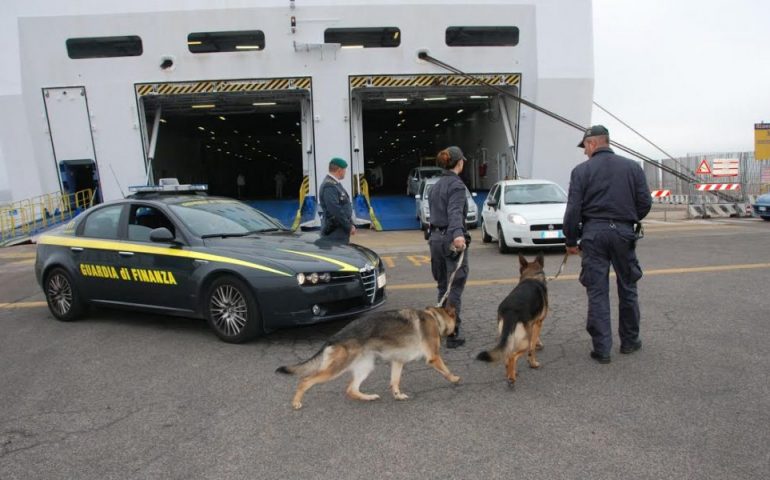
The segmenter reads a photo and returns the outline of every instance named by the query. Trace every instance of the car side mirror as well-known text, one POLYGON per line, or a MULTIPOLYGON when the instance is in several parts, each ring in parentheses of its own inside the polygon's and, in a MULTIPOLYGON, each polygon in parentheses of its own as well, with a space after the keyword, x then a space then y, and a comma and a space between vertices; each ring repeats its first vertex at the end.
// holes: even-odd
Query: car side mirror
POLYGON ((150 239, 152 242, 163 243, 176 243, 174 236, 168 228, 164 227, 153 229, 150 233, 150 239))
POLYGON ((487 205, 491 207, 496 208, 498 204, 498 201, 494 199, 488 199, 486 203, 487 203, 487 205))

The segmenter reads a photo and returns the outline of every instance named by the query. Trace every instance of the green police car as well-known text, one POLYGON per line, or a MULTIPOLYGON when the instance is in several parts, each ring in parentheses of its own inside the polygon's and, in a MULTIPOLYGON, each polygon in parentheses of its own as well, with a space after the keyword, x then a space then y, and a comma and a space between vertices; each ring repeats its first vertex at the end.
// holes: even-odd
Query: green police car
POLYGON ((126 308, 156 313, 205 318, 216 334, 226 342, 239 343, 280 328, 310 324, 359 314, 381 306, 385 300, 386 275, 383 263, 376 253, 362 246, 331 244, 317 238, 317 234, 298 234, 288 230, 277 220, 237 200, 206 195, 204 186, 171 184, 158 187, 141 187, 126 198, 92 207, 65 225, 38 238, 35 271, 53 317, 65 321, 74 320, 86 313, 90 305, 126 308))

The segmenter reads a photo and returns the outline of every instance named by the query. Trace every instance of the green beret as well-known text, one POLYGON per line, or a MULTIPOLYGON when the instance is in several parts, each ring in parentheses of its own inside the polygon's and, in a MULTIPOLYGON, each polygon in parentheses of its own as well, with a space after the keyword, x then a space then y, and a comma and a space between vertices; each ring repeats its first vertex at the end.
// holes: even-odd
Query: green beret
POLYGON ((330 166, 333 165, 344 169, 348 167, 347 163, 344 159, 337 157, 334 158, 333 157, 329 163, 330 166))

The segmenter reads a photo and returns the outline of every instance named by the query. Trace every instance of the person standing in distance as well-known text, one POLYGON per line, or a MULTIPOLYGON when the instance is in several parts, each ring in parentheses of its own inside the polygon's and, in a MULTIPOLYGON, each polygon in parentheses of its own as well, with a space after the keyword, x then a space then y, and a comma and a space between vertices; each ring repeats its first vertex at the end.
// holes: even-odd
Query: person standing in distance
POLYGON ((609 145, 609 132, 603 125, 596 125, 586 130, 578 147, 583 148, 588 160, 576 166, 571 173, 568 200, 563 223, 567 252, 574 255, 582 252, 580 282, 586 288, 588 300, 587 324, 586 328, 592 339, 593 347, 590 357, 603 365, 611 361, 612 334, 609 292, 609 267, 611 263, 616 274, 619 300, 619 321, 620 353, 627 354, 640 350, 642 343, 639 335, 640 325, 640 312, 638 300, 637 281, 643 276, 636 254, 637 226, 652 208, 651 196, 644 172, 637 162, 615 154, 609 145))
POLYGON ((437 283, 438 299, 441 300, 448 288, 449 277, 456 271, 446 303, 456 309, 457 317, 455 331, 447 337, 447 348, 456 348, 466 343, 461 331, 461 313, 462 295, 469 273, 467 248, 470 237, 466 232, 464 223, 467 212, 466 187, 459 176, 466 161, 460 147, 452 146, 437 153, 436 161, 444 170, 440 178, 432 188, 429 196, 430 224, 429 242, 431 257, 431 268, 433 277, 437 283), (465 251, 462 261, 462 265, 458 268, 459 253, 465 251))
POLYGON ((335 157, 329 163, 329 172, 319 188, 319 201, 324 214, 321 221, 321 238, 337 243, 349 244, 350 236, 355 234, 356 230, 352 220, 352 205, 349 195, 340 182, 345 178, 346 169, 348 165, 346 161, 341 158, 335 157))

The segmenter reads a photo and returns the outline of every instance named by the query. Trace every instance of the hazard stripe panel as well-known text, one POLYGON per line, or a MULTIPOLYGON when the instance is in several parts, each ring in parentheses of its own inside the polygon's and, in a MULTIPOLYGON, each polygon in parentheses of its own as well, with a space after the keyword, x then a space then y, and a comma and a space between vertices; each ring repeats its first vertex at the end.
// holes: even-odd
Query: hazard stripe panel
POLYGON ((654 190, 652 191, 651 192, 651 196, 654 198, 668 197, 672 195, 670 190, 654 190))
MULTIPOLYGON (((350 78, 350 88, 394 88, 444 86, 470 86, 477 85, 477 82, 462 75, 381 75, 377 76, 369 75, 364 76, 354 76, 350 78)), ((520 74, 476 74, 475 77, 493 85, 504 86, 519 86, 521 78, 520 74)))
POLYGON ((741 185, 738 183, 715 183, 711 184, 696 184, 696 189, 699 191, 729 191, 740 190, 741 185))
POLYGON ((136 92, 138 96, 155 95, 177 95, 211 93, 226 92, 243 92, 277 90, 309 90, 311 86, 311 77, 300 77, 298 78, 282 78, 247 80, 204 81, 184 83, 163 83, 141 84, 136 85, 136 92))

